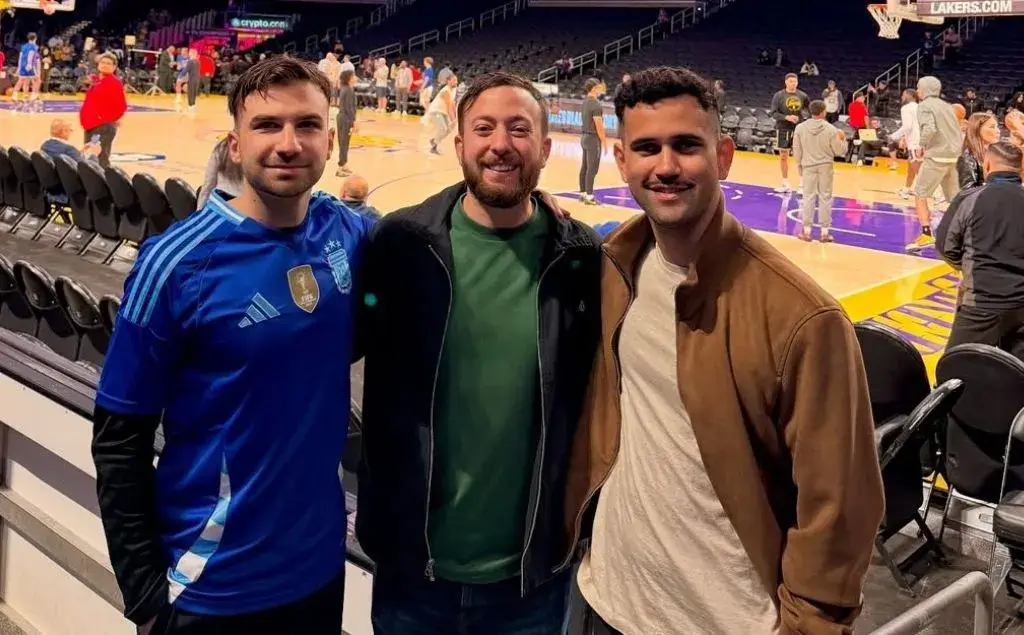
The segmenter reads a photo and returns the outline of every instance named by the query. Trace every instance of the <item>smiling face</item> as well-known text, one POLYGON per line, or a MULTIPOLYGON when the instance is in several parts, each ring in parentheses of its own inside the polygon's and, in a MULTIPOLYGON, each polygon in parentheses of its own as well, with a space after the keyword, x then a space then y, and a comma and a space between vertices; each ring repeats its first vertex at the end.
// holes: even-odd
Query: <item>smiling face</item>
POLYGON ((654 224, 664 227, 682 227, 696 225, 705 215, 713 213, 719 193, 719 181, 727 176, 733 159, 734 145, 730 137, 720 135, 715 113, 704 110, 695 97, 685 95, 661 100, 653 104, 640 104, 624 110, 621 125, 622 139, 615 147, 615 157, 621 176, 628 185, 634 198, 654 224))
POLYGON ((544 132, 542 108, 531 94, 522 88, 507 86, 499 86, 482 91, 460 116, 459 133, 455 140, 456 152, 470 191, 484 205, 495 208, 510 208, 524 201, 537 186, 541 172, 550 154, 551 140, 544 132))
POLYGON ((258 194, 281 198, 292 198, 307 194, 319 180, 322 175, 331 150, 333 134, 328 125, 328 101, 322 90, 309 82, 294 82, 268 88, 263 95, 256 91, 246 97, 238 114, 235 130, 229 132, 229 147, 232 161, 240 165, 245 180, 258 194))

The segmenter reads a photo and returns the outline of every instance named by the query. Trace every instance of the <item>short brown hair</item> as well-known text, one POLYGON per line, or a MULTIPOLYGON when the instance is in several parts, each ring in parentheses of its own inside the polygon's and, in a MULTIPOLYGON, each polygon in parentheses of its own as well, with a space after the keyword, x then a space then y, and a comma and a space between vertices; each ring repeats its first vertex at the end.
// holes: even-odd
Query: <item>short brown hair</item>
POLYGON ((809 111, 811 115, 816 117, 826 112, 827 108, 825 102, 822 100, 814 100, 809 103, 809 111))
POLYGON ((312 84, 323 93, 330 103, 331 89, 329 80, 314 63, 286 56, 272 56, 258 62, 242 73, 229 93, 228 100, 229 113, 236 121, 242 110, 245 100, 254 93, 264 97, 271 88, 307 82, 312 84))
POLYGON ((519 88, 529 93, 537 103, 541 112, 541 131, 543 135, 548 135, 548 108, 544 97, 529 79, 510 73, 498 71, 481 75, 470 82, 465 93, 457 105, 457 114, 459 130, 461 132, 465 113, 485 91, 496 88, 503 87, 519 88))
POLYGON ((1000 163, 1007 167, 1019 172, 1024 164, 1024 154, 1021 149, 1011 143, 1000 141, 989 146, 986 153, 991 156, 1000 163))

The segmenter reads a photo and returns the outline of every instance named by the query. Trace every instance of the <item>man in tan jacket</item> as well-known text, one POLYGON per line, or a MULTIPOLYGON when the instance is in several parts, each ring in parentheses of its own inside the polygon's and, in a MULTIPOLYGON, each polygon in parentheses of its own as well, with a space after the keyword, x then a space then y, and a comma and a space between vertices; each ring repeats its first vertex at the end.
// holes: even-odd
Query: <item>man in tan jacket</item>
POLYGON ((589 546, 577 573, 580 590, 588 605, 587 634, 663 635, 694 633, 717 635, 847 635, 861 608, 863 583, 884 505, 864 365, 851 322, 834 299, 770 245, 726 212, 719 180, 726 178, 735 152, 732 140, 720 133, 714 98, 706 81, 684 68, 653 68, 637 74, 615 96, 621 136, 615 148, 618 168, 644 213, 616 230, 605 242, 602 270, 602 337, 582 421, 576 435, 568 477, 566 507, 567 546, 563 566, 571 562, 578 546, 589 546))

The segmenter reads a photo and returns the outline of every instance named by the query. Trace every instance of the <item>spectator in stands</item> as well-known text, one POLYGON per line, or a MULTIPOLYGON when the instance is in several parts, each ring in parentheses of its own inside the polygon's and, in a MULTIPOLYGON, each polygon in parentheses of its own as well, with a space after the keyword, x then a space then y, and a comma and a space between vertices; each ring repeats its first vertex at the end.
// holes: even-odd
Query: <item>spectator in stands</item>
POLYGON ((918 118, 920 129, 922 164, 915 183, 915 202, 917 218, 921 227, 921 235, 906 247, 908 251, 915 252, 934 243, 931 230, 931 213, 929 207, 929 199, 940 187, 947 201, 951 201, 960 189, 956 166, 961 153, 963 138, 959 122, 950 104, 941 99, 941 82, 935 76, 924 76, 918 82, 918 118))
POLYGON ((409 102, 409 97, 413 80, 413 76, 407 61, 402 60, 399 64, 394 81, 396 110, 400 117, 404 117, 407 113, 409 102))
POLYGON ((69 156, 76 164, 88 157, 92 158, 101 149, 88 142, 79 149, 69 143, 72 132, 72 125, 65 120, 59 118, 52 121, 50 127, 50 138, 42 143, 40 150, 55 159, 59 156, 69 156))
POLYGON ((961 292, 947 348, 964 343, 979 343, 997 346, 1024 360, 1024 260, 1020 257, 1024 250, 1024 190, 1021 179, 1022 155, 1021 149, 1004 142, 996 142, 987 148, 984 161, 985 185, 963 191, 955 197, 936 230, 937 251, 945 261, 962 272, 961 292))
POLYGON ((533 195, 550 150, 546 100, 529 79, 504 72, 477 76, 458 105, 456 150, 465 181, 379 220, 366 251, 365 327, 364 445, 356 525, 359 542, 375 564, 372 621, 375 635, 450 635, 468 629, 486 635, 561 635, 567 617, 572 552, 564 551, 564 489, 572 437, 577 424, 598 331, 600 240, 588 227, 556 215, 545 199, 533 195))
POLYGON ((983 100, 978 97, 974 88, 968 88, 965 92, 964 97, 958 101, 964 106, 966 113, 966 117, 969 118, 974 114, 982 111, 985 109, 983 100))
POLYGON ((338 157, 338 165, 336 176, 346 176, 351 173, 347 166, 351 137, 355 134, 357 113, 357 100, 355 92, 355 85, 358 81, 353 71, 342 71, 339 80, 341 86, 338 99, 339 109, 336 121, 336 126, 339 150, 338 157))
POLYGON ((346 533, 345 498, 338 476, 350 405, 348 377, 356 296, 353 292, 371 222, 348 211, 335 197, 312 193, 330 156, 329 83, 313 63, 277 55, 255 65, 238 80, 227 100, 234 123, 228 147, 244 176, 239 197, 211 196, 208 206, 143 245, 125 285, 125 292, 96 393, 92 450, 96 467, 99 505, 112 564, 129 618, 143 635, 206 633, 336 635, 341 633, 346 533), (154 435, 162 424, 165 445, 154 473, 154 435))
POLYGON ((367 203, 369 188, 367 180, 361 176, 353 174, 345 179, 342 186, 340 199, 348 208, 354 212, 367 217, 373 220, 379 220, 382 216, 379 210, 367 203))
POLYGON ((886 80, 881 80, 876 84, 868 84, 868 111, 879 117, 887 118, 892 116, 894 96, 889 84, 886 80))
POLYGON ((809 76, 816 76, 820 75, 819 69, 814 61, 805 60, 798 74, 809 76))
POLYGON ((559 78, 562 79, 568 77, 572 70, 573 66, 573 61, 572 57, 567 51, 563 51, 561 56, 555 63, 559 78))
POLYGON ((602 336, 569 470, 566 520, 572 547, 590 538, 578 575, 591 634, 718 633, 850 633, 861 606, 863 585, 884 505, 865 370, 853 326, 838 302, 766 241, 727 212, 720 182, 728 176, 736 146, 721 130, 707 82, 687 69, 657 68, 642 71, 615 98, 621 138, 614 148, 618 167, 643 214, 628 220, 605 240, 601 287, 602 336))
POLYGON ((957 162, 957 169, 959 184, 961 190, 979 186, 984 183, 984 163, 987 152, 989 146, 1000 141, 1001 132, 995 115, 984 113, 976 113, 968 117, 962 153, 957 162))
POLYGON ((789 62, 788 57, 784 51, 781 47, 776 49, 774 60, 776 60, 774 64, 778 69, 788 64, 789 62))
POLYGON ((957 60, 962 49, 963 43, 958 32, 954 27, 950 26, 943 32, 942 43, 943 60, 951 64, 957 60))
POLYGON ((936 47, 935 37, 929 30, 924 33, 921 49, 922 50, 921 63, 924 72, 931 72, 934 68, 935 45, 936 47))
POLYGON ((837 87, 835 80, 829 80, 827 86, 822 93, 822 99, 826 106, 826 121, 834 125, 838 121, 844 105, 843 96, 842 92, 837 87))
POLYGON ((207 164, 202 185, 197 198, 197 209, 203 210, 215 190, 219 191, 224 195, 235 197, 242 191, 242 174, 240 165, 231 159, 228 145, 230 140, 226 137, 215 145, 207 164))
POLYGON ((80 123, 84 131, 87 144, 95 136, 99 137, 100 149, 98 161, 104 168, 109 167, 113 141, 116 136, 121 119, 127 110, 127 106, 123 85, 116 75, 117 65, 115 56, 106 52, 98 58, 98 75, 91 76, 91 85, 87 91, 79 113, 80 123))
POLYGON ((830 232, 832 215, 832 195, 835 170, 834 166, 835 158, 846 156, 847 142, 845 134, 826 120, 826 106, 823 101, 815 100, 808 105, 811 118, 799 124, 794 131, 793 155, 803 182, 802 229, 797 237, 806 242, 811 242, 816 211, 820 228, 820 239, 822 243, 834 242, 830 232), (815 210, 815 200, 819 206, 815 210))
POLYGON ((771 55, 768 49, 764 47, 761 51, 758 56, 757 61, 758 64, 767 66, 772 64, 772 60, 771 55))

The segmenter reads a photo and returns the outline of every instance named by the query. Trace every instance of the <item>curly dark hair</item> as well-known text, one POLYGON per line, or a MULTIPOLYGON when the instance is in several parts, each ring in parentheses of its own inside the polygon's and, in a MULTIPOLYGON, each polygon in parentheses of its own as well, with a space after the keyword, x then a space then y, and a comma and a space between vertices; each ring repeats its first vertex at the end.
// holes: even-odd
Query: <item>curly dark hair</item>
POLYGON ((712 114, 714 120, 718 122, 719 108, 712 83, 700 75, 686 68, 661 66, 645 69, 631 75, 631 81, 623 83, 615 94, 615 113, 621 125, 626 109, 635 108, 638 104, 652 105, 663 100, 686 96, 694 97, 702 109, 712 114))

